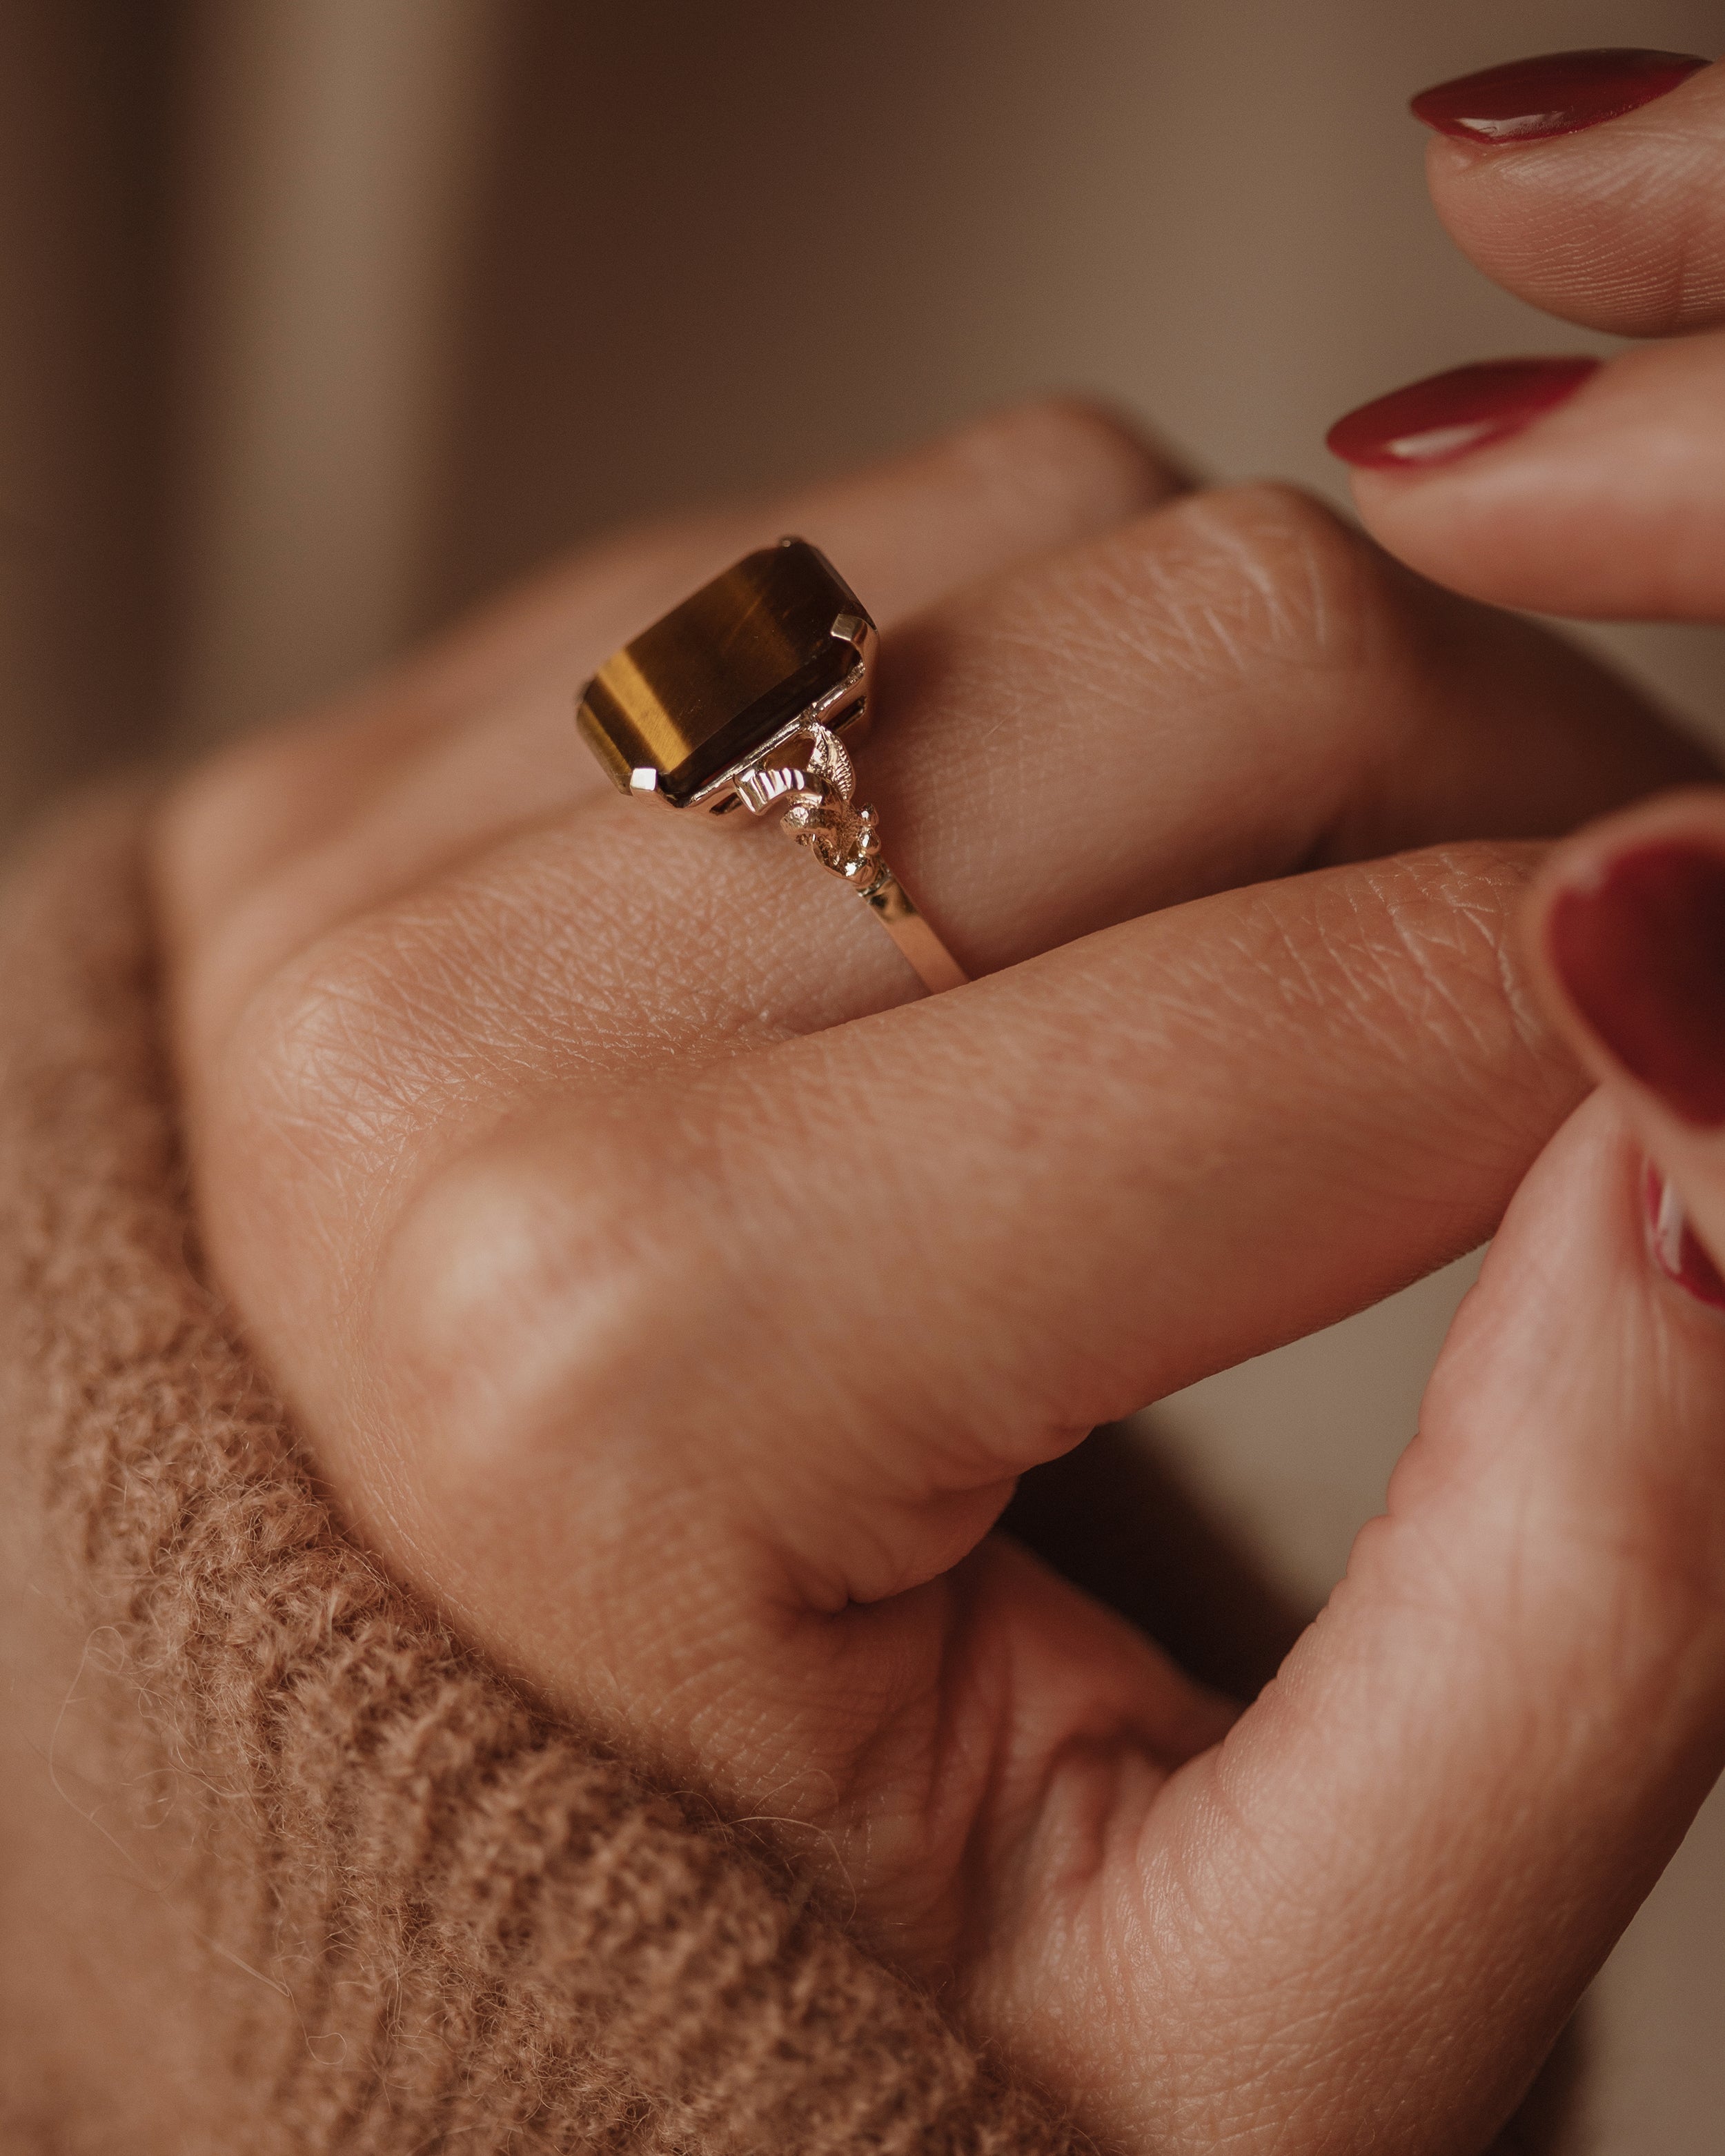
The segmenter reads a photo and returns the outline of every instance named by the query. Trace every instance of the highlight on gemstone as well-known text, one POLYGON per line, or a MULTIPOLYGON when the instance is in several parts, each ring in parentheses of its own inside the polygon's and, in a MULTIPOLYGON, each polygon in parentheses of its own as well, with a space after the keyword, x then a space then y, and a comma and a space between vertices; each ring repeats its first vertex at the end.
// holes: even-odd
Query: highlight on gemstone
POLYGON ((817 548, 795 537, 751 553, 716 578, 610 658, 583 691, 577 717, 583 737, 621 792, 657 796, 675 808, 696 804, 803 715, 845 695, 859 675, 872 624, 856 596, 817 548))

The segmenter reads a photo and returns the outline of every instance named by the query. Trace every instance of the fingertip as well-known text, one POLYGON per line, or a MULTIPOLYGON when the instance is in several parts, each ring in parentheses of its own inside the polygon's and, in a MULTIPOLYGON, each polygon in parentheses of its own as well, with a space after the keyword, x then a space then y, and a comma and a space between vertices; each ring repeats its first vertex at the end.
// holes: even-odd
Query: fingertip
POLYGON ((1725 319, 1725 222, 1717 207, 1725 161, 1725 69, 1694 54, 1608 51, 1554 55, 1441 85, 1414 100, 1414 114, 1434 131, 1427 146, 1427 179, 1436 212, 1458 247, 1495 283, 1569 322, 1631 336, 1661 336, 1725 319))
POLYGON ((1716 788, 1671 794, 1586 829, 1557 850, 1532 887, 1522 923, 1531 980, 1546 1010, 1636 1137, 1645 1158, 1639 1191, 1651 1273, 1712 1326, 1725 1313, 1725 791, 1716 788))
POLYGON ((1452 464, 1521 432, 1570 399, 1599 370, 1602 362, 1590 355, 1512 357, 1466 364, 1419 380, 1358 406, 1334 424, 1326 439, 1331 452, 1358 470, 1416 472, 1452 464))
POLYGON ((1595 1075, 1624 1096, 1638 1113, 1702 1132, 1725 1129, 1725 790, 1697 788, 1667 795, 1596 824, 1558 847, 1535 880, 1524 914, 1523 933, 1533 980, 1551 1014, 1595 1075))
POLYGON ((1503 606, 1579 619, 1711 621, 1725 608, 1725 430, 1719 423, 1721 388, 1725 384, 1725 334, 1618 354, 1604 362, 1591 353, 1518 356, 1450 370, 1376 398, 1337 422, 1331 444, 1350 461, 1358 511, 1376 540, 1416 571, 1466 595, 1503 606))

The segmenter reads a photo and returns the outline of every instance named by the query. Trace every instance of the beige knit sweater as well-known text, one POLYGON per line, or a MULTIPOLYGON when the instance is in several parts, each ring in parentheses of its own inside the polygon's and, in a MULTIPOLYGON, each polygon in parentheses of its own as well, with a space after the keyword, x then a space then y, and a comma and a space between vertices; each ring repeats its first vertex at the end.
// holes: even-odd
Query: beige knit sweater
POLYGON ((1090 2146, 1030 2093, 1012 2086, 919 1994, 854 1947, 786 1867, 693 1796, 653 1790, 627 1763, 533 1711, 347 1539, 317 1496, 290 1429, 201 1276, 162 1050, 136 802, 110 801, 65 819, 11 869, 0 903, 0 2123, 6 2156, 268 2152, 717 2151, 1060 2152, 1090 2146))

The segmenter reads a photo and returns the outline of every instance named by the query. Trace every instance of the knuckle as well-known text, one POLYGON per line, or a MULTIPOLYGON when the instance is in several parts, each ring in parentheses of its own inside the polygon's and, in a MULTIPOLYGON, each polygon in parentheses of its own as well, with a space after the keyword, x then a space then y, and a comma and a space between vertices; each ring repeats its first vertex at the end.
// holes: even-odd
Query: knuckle
POLYGON ((643 1186, 655 1178, 638 1132, 594 1132, 587 1119, 580 1132, 560 1127, 550 1160, 542 1143, 516 1137, 485 1144, 444 1168, 424 1185, 388 1236, 370 1312, 372 1367, 390 1373, 394 1397, 437 1448, 440 1471, 463 1486, 507 1455, 517 1458, 572 1439, 595 1446, 621 1422, 634 1430, 659 1410, 647 1397, 667 1368, 665 1294, 655 1286, 664 1270, 644 1223, 663 1216, 663 1208, 643 1201, 643 1186))
POLYGON ((1199 495, 1174 512, 1184 524, 1199 588, 1210 603, 1221 603, 1218 619, 1243 664, 1271 660, 1306 667, 1352 668, 1361 663, 1389 597, 1387 565, 1375 549, 1326 505, 1297 488, 1277 483, 1260 483, 1199 495))
POLYGON ((341 937, 286 968, 255 997, 234 1039, 227 1065, 244 1076, 235 1099, 250 1103, 255 1137, 270 1132, 315 1137, 336 1154, 375 1149, 384 1142, 409 1101, 423 1095, 427 1075, 416 1042, 411 1013, 418 989, 408 970, 390 965, 368 934, 341 937))
POLYGON ((303 1250, 350 1255, 383 1193, 434 1144, 452 1113, 470 1106, 472 1058, 460 1043, 454 998, 425 953, 408 951, 372 921, 317 944, 252 993, 210 1060, 199 1092, 199 1142, 213 1184, 248 1194, 251 1224, 303 1250))
POLYGON ((285 963, 249 999, 227 1052, 229 1065, 275 1120, 317 1132, 334 1151, 380 1159, 515 1094, 545 1050, 555 978, 542 963, 540 945, 520 932, 529 920, 537 925, 540 891, 531 877, 495 877, 481 868, 471 875, 414 887, 391 903, 326 934, 285 963))
POLYGON ((991 482, 1073 503, 1081 521, 1127 517, 1161 501, 1183 482, 1170 461, 1124 413, 1098 402, 1075 396, 1052 396, 1033 400, 989 415, 967 431, 957 444, 965 462, 991 482))
POLYGON ((1292 486, 1259 484, 1192 495, 1067 558, 1055 575, 1044 577, 1039 603, 1050 630, 1093 649, 1098 672, 1116 671, 1124 658, 1136 677, 1166 684, 1186 698, 1218 699, 1235 722, 1274 722, 1280 730, 1297 715, 1341 753, 1353 745, 1375 753, 1402 706, 1393 693, 1416 675, 1420 629, 1414 580, 1320 501, 1292 486))

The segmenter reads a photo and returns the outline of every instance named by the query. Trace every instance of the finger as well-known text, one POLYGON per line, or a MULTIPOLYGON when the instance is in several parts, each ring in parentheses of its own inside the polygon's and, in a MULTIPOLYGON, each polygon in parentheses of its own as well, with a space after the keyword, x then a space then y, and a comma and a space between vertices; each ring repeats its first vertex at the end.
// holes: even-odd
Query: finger
POLYGON ((1428 175, 1435 203, 1451 234, 1487 275, 1547 311, 1595 328, 1657 336, 1725 321, 1725 67, 1681 54, 1615 51, 1552 55, 1442 85, 1414 100, 1414 111, 1438 131, 1428 148, 1428 175))
POLYGON ((1016 407, 862 471, 768 502, 688 516, 637 531, 557 566, 321 713, 242 747, 190 780, 174 810, 186 866, 177 883, 176 915, 186 926, 220 915, 290 856, 313 850, 326 875, 334 856, 369 864, 375 876, 410 874, 415 845, 472 842, 503 803, 544 808, 573 797, 593 774, 567 753, 572 691, 615 647, 739 555, 794 529, 837 555, 866 586, 880 620, 890 624, 963 583, 1142 511, 1189 483, 1172 459, 1111 411, 1070 398, 1016 407), (425 761, 439 773, 432 785, 403 783, 425 761), (365 833, 344 851, 340 842, 360 824, 365 833))
MULTIPOLYGON (((1445 1348, 1382 1517, 1363 1532, 1327 1612, 1218 1751, 1194 1762, 1119 1832, 1113 1855, 1137 1888, 1111 1917, 1106 1871, 1083 1897, 1091 1917, 1072 1939, 1073 1969, 1117 1968, 1130 1932, 1140 1990, 1146 2112, 1122 2125, 1163 2127, 1171 2106, 1202 2144, 1293 2151, 1390 2148, 1413 2156, 1484 2146, 1512 2110, 1576 2000, 1675 1847, 1725 1758, 1725 1326, 1665 1283, 1649 1260, 1639 1194, 1641 1160, 1607 1099, 1579 1112, 1520 1193, 1445 1348), (1222 2056, 1200 2040, 1221 1999, 1240 2040, 1222 2056)), ((1082 2045, 1096 1984, 1073 1998, 1065 2037, 1082 2045)), ((1029 1920, 1069 1927, 1069 1911, 1039 1907, 1029 1920)))
MULTIPOLYGON (((1505 989, 1507 936, 1529 864, 1526 855, 1469 850, 1322 873, 1157 914, 964 991, 721 1065, 691 1085, 639 1088, 526 1114, 409 1202, 353 1287, 326 1276, 330 1304, 300 1329, 339 1347, 343 1305, 376 1312, 354 1367, 405 1371, 402 1441, 434 1562, 513 1582, 534 1667, 582 1671, 587 1596, 607 1596, 606 1560, 548 1591, 597 1476, 608 1509, 648 1486, 655 1519, 687 1518, 696 1568, 742 1558, 758 1593, 826 1610, 878 1601, 939 1574, 985 1531, 1019 1471, 1063 1451, 1090 1427, 1365 1304, 1477 1242, 1580 1085, 1571 1062, 1505 989), (480 1337, 507 1384, 481 1378, 465 1343, 480 1337)), ((378 1471, 348 1402, 354 1375, 337 1352, 295 1371, 314 1427, 339 1432, 327 1456, 338 1481, 378 1471)), ((324 1232, 331 1202, 302 1179, 273 1246, 240 1245, 245 1306, 268 1313, 280 1241, 324 1232)))
MULTIPOLYGON (((1189 1881, 1180 1845, 1201 1845, 1216 1900, 1188 1897, 1182 1925, 1207 1946, 1230 1925, 1274 2056, 1279 1999, 1297 1984, 1302 2024, 1325 2032, 1305 2061, 1302 2103, 1316 2147, 1350 2144, 1373 2119, 1435 2118, 1471 2147, 1493 2129, 1680 1838, 1725 1758, 1725 1281, 1713 1255, 1725 1245, 1725 795, 1683 795, 1612 819, 1555 851, 1527 917, 1532 978, 1604 1088, 1543 1159, 1507 1219, 1429 1389, 1419 1436, 1324 1620, 1221 1750, 1167 1791, 1147 1840, 1189 1881), (1491 2030, 1461 2052, 1433 2050, 1430 2031, 1491 2030)), ((1224 2122, 1240 2090, 1199 2091, 1224 2122)), ((1172 1964, 1185 1967, 1192 1939, 1174 1937, 1172 1964)))
POLYGON ((1608 1087, 1659 1169, 1648 1193, 1654 1251, 1673 1277, 1702 1300, 1725 1308, 1725 1282, 1717 1261, 1725 1253, 1725 793, 1708 790, 1666 798, 1584 831, 1557 855, 1535 893, 1527 939, 1532 975, 1553 1018, 1591 1072, 1608 1087))
POLYGON ((1607 366, 1520 362, 1455 372, 1377 401, 1337 424, 1331 446, 1354 465, 1354 495, 1368 528, 1394 554, 1438 583, 1495 603, 1579 617, 1707 620, 1725 619, 1725 334, 1624 355, 1607 366))
MULTIPOLYGON (((1633 794, 1708 768, 1618 681, 1530 626, 1463 606, 1409 578, 1314 501, 1282 488, 1197 496, 959 594, 904 627, 882 658, 881 721, 859 754, 891 861, 970 973, 996 969, 1155 906, 1303 865, 1460 836, 1553 832, 1633 794)), ((317 947, 280 993, 302 999, 313 974, 344 1010, 385 990, 366 1059, 392 1098, 426 1097, 427 1014, 444 1009, 461 1026, 463 1070, 450 1111, 482 1116, 522 1084, 522 1034, 567 1044, 560 1081, 598 1050, 609 1069, 834 1024, 915 992, 908 970, 850 893, 768 832, 737 836, 628 810, 610 793, 477 853, 317 947)), ((342 886, 321 855, 228 921, 192 1021, 208 1044, 264 981, 323 931, 342 886)), ((354 873, 370 877, 378 850, 367 845, 354 873)))

